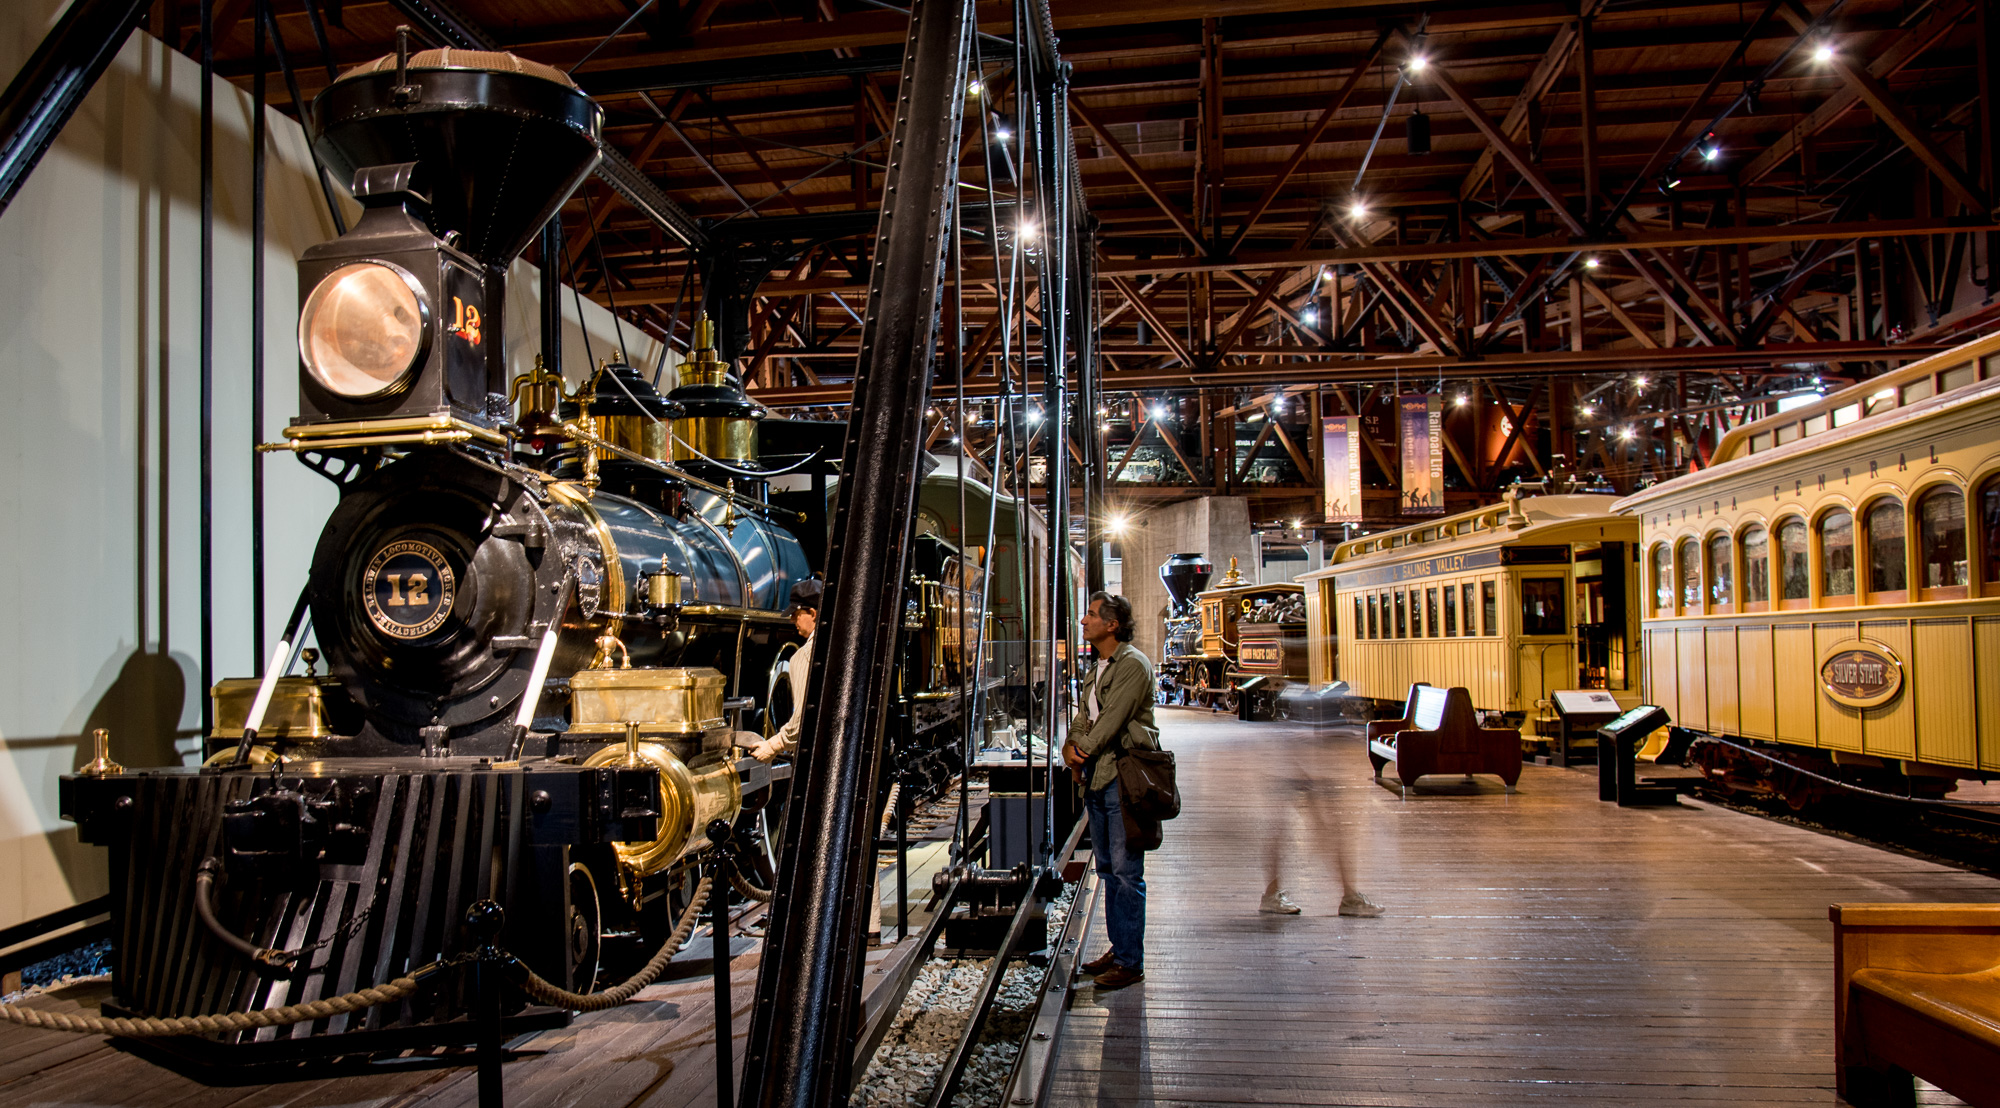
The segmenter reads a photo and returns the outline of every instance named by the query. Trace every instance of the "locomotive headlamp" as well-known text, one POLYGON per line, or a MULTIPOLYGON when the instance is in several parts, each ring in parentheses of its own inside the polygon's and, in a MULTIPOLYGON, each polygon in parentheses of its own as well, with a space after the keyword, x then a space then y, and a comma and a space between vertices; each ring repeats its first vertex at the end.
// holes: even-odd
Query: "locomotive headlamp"
POLYGON ((399 267, 381 261, 363 261, 342 266, 325 277, 312 291, 301 314, 299 332, 301 356, 308 371, 320 385, 339 396, 358 400, 387 396, 406 387, 424 352, 429 332, 429 314, 419 279, 399 267))

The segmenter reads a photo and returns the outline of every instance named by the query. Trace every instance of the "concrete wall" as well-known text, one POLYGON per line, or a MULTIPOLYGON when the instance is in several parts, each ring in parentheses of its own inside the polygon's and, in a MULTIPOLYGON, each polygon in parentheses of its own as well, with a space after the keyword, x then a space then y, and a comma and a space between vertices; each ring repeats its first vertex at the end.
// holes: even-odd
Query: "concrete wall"
POLYGON ((1226 573, 1231 555, 1240 558, 1245 580, 1252 579, 1253 568, 1247 501, 1239 497, 1210 497, 1176 503, 1133 514, 1120 543, 1123 559, 1123 589, 1133 606, 1136 624, 1134 644, 1156 663, 1161 656, 1164 635, 1163 620, 1169 599, 1157 571, 1170 554, 1195 551, 1207 555, 1216 568, 1213 583, 1218 583, 1226 573))
MULTIPOLYGON (((286 455, 253 455, 249 354, 250 99, 224 81, 216 87, 214 611, 200 608, 199 205, 199 67, 144 34, 135 34, 0 219, 0 433, 9 470, 0 490, 0 761, 0 927, 45 913, 105 891, 103 851, 78 846, 73 828, 57 817, 57 777, 87 758, 84 736, 95 726, 112 729, 115 759, 133 767, 181 762, 196 749, 203 691, 198 662, 202 619, 213 614, 215 675, 252 675, 250 473, 260 463, 267 477, 266 633, 274 638, 299 589, 335 490, 286 455)), ((296 255, 333 232, 297 124, 269 113, 265 437, 274 436, 296 410, 296 255)), ((9 79, 55 22, 64 0, 19 0, 0 6, 0 79, 9 79)), ((533 273, 517 266, 508 318, 512 361, 526 368, 536 342, 533 273)), ((612 332, 607 314, 586 300, 585 311, 600 359, 612 332)), ((572 380, 585 370, 574 306, 565 362, 572 380)), ((634 341, 634 356, 652 357, 657 347, 634 341)))

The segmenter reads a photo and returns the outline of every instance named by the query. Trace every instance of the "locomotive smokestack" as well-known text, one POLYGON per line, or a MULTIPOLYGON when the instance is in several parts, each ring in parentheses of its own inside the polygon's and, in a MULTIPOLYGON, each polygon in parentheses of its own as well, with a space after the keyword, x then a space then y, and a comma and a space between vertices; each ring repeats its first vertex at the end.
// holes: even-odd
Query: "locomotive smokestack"
POLYGON ((316 147, 329 165, 350 175, 368 211, 352 232, 307 250, 300 261, 301 416, 286 434, 296 444, 358 438, 367 442, 501 440, 497 429, 506 421, 505 270, 550 219, 599 159, 602 111, 558 70, 505 53, 440 49, 410 54, 406 34, 399 34, 399 51, 342 74, 315 101, 316 147))
POLYGON ((505 53, 436 48, 405 56, 388 55, 344 73, 314 101, 315 146, 328 165, 347 176, 367 166, 417 162, 419 185, 431 198, 430 224, 433 232, 492 268, 505 269, 597 164, 602 111, 558 69, 505 53))

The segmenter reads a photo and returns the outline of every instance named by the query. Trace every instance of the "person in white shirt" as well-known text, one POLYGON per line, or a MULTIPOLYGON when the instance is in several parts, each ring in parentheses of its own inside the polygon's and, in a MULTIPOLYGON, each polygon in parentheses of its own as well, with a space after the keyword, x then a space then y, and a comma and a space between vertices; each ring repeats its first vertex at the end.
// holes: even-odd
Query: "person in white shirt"
POLYGON ((792 710, 790 716, 774 735, 759 742, 749 750, 750 756, 769 764, 780 755, 790 756, 796 753, 802 724, 808 673, 814 646, 814 638, 824 587, 818 579, 809 579, 793 586, 791 613, 795 626, 805 641, 786 663, 786 678, 790 692, 792 710))

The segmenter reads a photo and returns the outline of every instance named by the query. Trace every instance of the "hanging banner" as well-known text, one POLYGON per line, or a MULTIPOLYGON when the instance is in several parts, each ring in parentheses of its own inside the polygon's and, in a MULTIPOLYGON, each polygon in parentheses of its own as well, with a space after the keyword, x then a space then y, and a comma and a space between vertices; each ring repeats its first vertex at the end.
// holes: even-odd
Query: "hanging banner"
POLYGON ((1442 399, 1439 395, 1405 394, 1398 399, 1402 471, 1402 510, 1404 515, 1436 515, 1444 512, 1443 484, 1442 399))
POLYGON ((1348 416, 1323 418, 1323 475, 1325 498, 1325 523, 1353 523, 1362 521, 1362 495, 1361 456, 1363 447, 1359 417, 1348 416))

